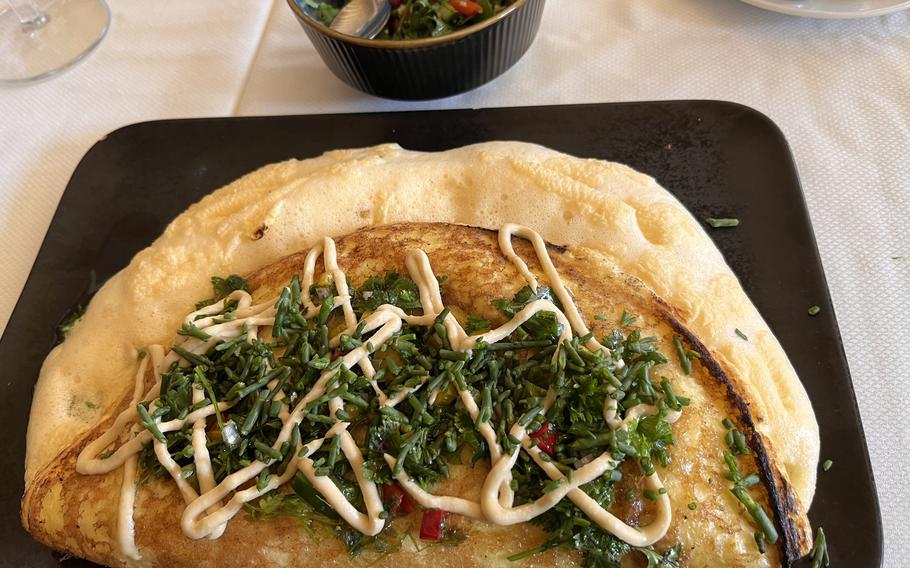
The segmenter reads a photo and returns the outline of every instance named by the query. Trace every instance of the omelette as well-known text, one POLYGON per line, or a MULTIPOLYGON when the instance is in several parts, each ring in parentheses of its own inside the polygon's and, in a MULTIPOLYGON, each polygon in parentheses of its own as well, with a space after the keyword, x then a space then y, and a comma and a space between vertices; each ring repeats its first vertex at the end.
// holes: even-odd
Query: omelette
MULTIPOLYGON (((311 237, 291 255, 257 258, 248 250, 287 227, 282 215, 294 200, 278 195, 265 217, 235 214, 229 206, 247 186, 270 186, 270 199, 287 185, 260 174, 190 209, 184 219, 207 207, 222 233, 197 224, 190 230, 214 233, 227 249, 218 263, 180 248, 181 219, 101 291, 69 338, 49 356, 39 380, 30 428, 22 523, 41 543, 107 565, 334 565, 785 566, 808 552, 812 540, 806 515, 817 451, 817 426, 794 374, 764 378, 756 368, 743 370, 711 325, 686 302, 659 294, 661 275, 628 264, 612 250, 575 241, 551 245, 535 227, 505 220, 487 229, 471 225, 471 219, 378 219, 372 204, 360 229, 311 237), (185 274, 209 267, 211 288, 174 289, 149 292, 158 302, 132 299, 131 278, 167 279, 176 266, 185 274), (122 328, 153 322, 118 350, 98 324, 121 320, 137 310, 146 312, 122 328), (769 400, 787 404, 799 408, 789 434, 778 433, 769 400), (97 341, 109 346, 107 360, 89 360, 97 341), (238 217, 256 228, 231 235, 238 217), (805 446, 785 461, 778 447, 805 446), (86 372, 93 368, 109 377, 108 384, 86 372), (52 434, 45 416, 59 415, 52 434), (166 333, 148 332, 166 320, 166 333)), ((743 351, 781 349, 762 323, 741 341, 743 351)), ((482 160, 514 158, 495 145, 468 149, 482 160)), ((319 183, 304 178, 293 191, 312 192, 319 183)), ((748 327, 749 315, 724 327, 748 327)), ((329 168, 336 178, 346 175, 337 162, 329 168)))

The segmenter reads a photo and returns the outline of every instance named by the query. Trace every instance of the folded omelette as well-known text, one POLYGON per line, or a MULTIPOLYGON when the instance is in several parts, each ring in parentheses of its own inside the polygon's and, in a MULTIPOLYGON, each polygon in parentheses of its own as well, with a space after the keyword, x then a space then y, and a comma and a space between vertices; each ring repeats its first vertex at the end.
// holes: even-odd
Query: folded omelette
POLYGON ((819 435, 809 400, 781 348, 698 223, 654 180, 616 164, 573 158, 532 145, 494 142, 436 154, 409 152, 390 145, 268 166, 208 196, 172 222, 163 235, 101 289, 65 341, 49 354, 37 383, 29 429, 22 523, 36 538, 54 548, 109 565, 400 565, 787 566, 812 546, 806 511, 814 491, 819 435))

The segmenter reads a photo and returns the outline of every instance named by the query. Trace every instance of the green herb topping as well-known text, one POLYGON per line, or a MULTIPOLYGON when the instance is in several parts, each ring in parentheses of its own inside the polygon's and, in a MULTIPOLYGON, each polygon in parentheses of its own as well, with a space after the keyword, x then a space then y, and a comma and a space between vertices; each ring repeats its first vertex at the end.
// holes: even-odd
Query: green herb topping
MULTIPOLYGON (((317 476, 328 476, 351 504, 363 511, 364 499, 349 462, 341 450, 341 437, 328 432, 338 419, 345 421, 364 458, 363 476, 384 487, 395 487, 395 477, 402 472, 423 488, 448 478, 452 465, 475 462, 488 456, 488 446, 476 426, 489 423, 504 453, 520 452, 512 473, 516 507, 559 487, 565 480, 552 481, 508 432, 517 421, 526 427, 542 458, 567 474, 605 452, 618 462, 636 462, 647 476, 668 465, 674 439, 668 414, 689 404, 688 398, 677 395, 670 380, 657 374, 668 359, 657 350, 656 340, 631 327, 636 319, 624 311, 620 327, 601 338, 605 350, 589 351, 588 336, 559 341, 564 330, 553 312, 539 311, 500 343, 479 343, 469 352, 452 351, 443 322, 449 311, 444 311, 430 328, 405 324, 380 346, 367 342, 362 325, 332 346, 329 341, 343 326, 340 310, 333 311, 334 284, 327 280, 304 292, 295 276, 277 300, 272 336, 248 339, 246 327, 237 339, 215 343, 203 354, 173 346, 180 359, 163 373, 159 397, 136 406, 143 427, 163 444, 190 484, 198 488, 189 421, 179 430, 161 432, 160 425, 222 401, 230 407, 209 419, 207 446, 216 483, 258 460, 268 465, 255 481, 260 489, 284 474, 299 444, 326 437, 324 444, 308 455, 317 476), (284 424, 280 416, 307 394, 326 370, 336 370, 321 396, 306 404, 304 417, 285 444, 275 445, 284 424), (358 367, 347 368, 343 355, 366 344, 376 386, 390 397, 403 397, 397 406, 381 406, 372 384, 358 367), (651 405, 656 409, 630 421, 628 428, 610 429, 603 414, 608 400, 615 401, 618 420, 638 405, 651 405), (465 389, 473 395, 480 411, 475 422, 458 395, 465 389), (302 301, 306 292, 319 308, 317 315, 308 318, 302 301), (556 401, 543 413, 544 400, 552 387, 556 401), (333 413, 329 400, 343 400, 343 406, 333 413), (383 455, 395 456, 395 468, 390 468, 383 455)), ((588 566, 618 566, 622 557, 636 551, 644 555, 651 566, 678 567, 679 547, 663 551, 632 547, 589 520, 569 499, 533 519, 551 534, 541 547, 510 556, 514 561, 560 545, 581 551, 588 566)), ((346 542, 351 553, 396 549, 403 537, 388 526, 377 536, 367 537, 347 525, 299 472, 291 484, 246 505, 257 520, 285 514, 298 518, 309 531, 327 529, 346 542)), ((419 313, 421 306, 416 283, 392 271, 350 290, 354 312, 359 319, 386 303, 410 313, 419 313)), ((605 508, 610 506, 622 477, 620 466, 580 488, 605 508)), ((547 288, 523 288, 511 299, 493 303, 508 318, 539 298, 560 304, 547 288)), ((141 480, 165 473, 149 444, 140 453, 141 480)), ((201 304, 210 305, 247 284, 240 278, 213 279, 214 298, 201 304)), ((209 333, 189 323, 179 331, 186 341, 210 341, 209 333)), ((221 311, 204 316, 232 322, 237 303, 225 302, 221 311)), ((468 326, 476 333, 489 328, 492 323, 473 316, 468 326)), ((397 507, 388 506, 383 518, 401 514, 397 507)))

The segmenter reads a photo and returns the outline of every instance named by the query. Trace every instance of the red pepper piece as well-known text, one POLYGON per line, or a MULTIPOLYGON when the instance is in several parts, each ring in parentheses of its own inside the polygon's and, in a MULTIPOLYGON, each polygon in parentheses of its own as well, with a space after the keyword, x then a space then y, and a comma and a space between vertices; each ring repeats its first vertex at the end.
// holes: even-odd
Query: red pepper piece
POLYGON ((404 515, 409 514, 417 510, 416 504, 407 492, 397 483, 387 484, 382 486, 383 500, 389 507, 390 511, 394 514, 400 514, 404 515))
POLYGON ((445 520, 447 515, 446 511, 439 509, 431 509, 424 512, 422 519, 420 531, 419 535, 421 540, 435 541, 441 538, 444 530, 445 520))
POLYGON ((471 0, 450 0, 450 4, 454 10, 465 16, 470 17, 474 16, 483 12, 482 6, 478 3, 471 0))
POLYGON ((558 435, 554 428, 551 427, 549 422, 544 422, 538 430, 530 434, 529 437, 538 441, 537 447, 546 454, 551 457, 555 457, 555 447, 558 441, 558 435))
POLYGON ((340 349, 336 349, 332 352, 330 360, 333 361, 337 359, 341 356, 341 353, 340 349))

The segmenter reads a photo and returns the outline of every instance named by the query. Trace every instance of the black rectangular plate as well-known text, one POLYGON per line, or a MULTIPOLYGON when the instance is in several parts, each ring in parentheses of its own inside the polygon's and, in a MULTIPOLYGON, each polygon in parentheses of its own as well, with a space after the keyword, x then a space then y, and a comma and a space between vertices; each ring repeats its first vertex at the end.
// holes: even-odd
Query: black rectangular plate
POLYGON ((826 529, 833 566, 881 566, 882 531, 876 491, 859 414, 835 316, 794 163, 782 133, 766 116, 744 106, 709 100, 396 113, 176 120, 136 124, 113 132, 89 150, 70 180, 0 345, 0 366, 7 377, 0 408, 6 426, 5 451, 0 454, 0 482, 2 563, 17 566, 48 566, 57 563, 50 551, 33 541, 21 528, 18 517, 29 403, 41 363, 56 339, 56 326, 72 306, 85 302, 101 283, 125 266, 136 252, 151 243, 174 217, 199 198, 260 166, 285 159, 311 157, 333 149, 397 142, 407 149, 436 151, 488 140, 517 140, 538 143, 573 155, 619 161, 655 177, 699 218, 736 216, 742 220, 740 227, 709 232, 787 352, 814 404, 821 430, 823 458, 836 463, 830 471, 821 474, 809 518, 826 529), (819 304, 821 314, 809 318, 807 307, 819 304))

